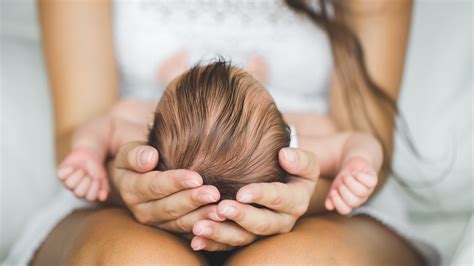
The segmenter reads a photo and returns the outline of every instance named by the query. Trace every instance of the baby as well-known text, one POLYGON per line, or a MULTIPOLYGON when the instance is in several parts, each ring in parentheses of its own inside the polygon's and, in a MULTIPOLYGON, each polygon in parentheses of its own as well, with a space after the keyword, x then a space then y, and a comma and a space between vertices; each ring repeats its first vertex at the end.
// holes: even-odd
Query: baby
MULTIPOLYGON (((223 61, 219 61, 205 66, 195 66, 171 82, 154 111, 154 121, 147 138, 149 144, 158 150, 160 159, 156 170, 187 169, 198 172, 203 178, 204 184, 215 185, 221 193, 221 199, 234 199, 238 190, 247 184, 259 182, 286 182, 288 178, 287 173, 279 166, 278 155, 279 150, 290 145, 290 130, 270 95, 252 75, 223 61)), ((144 139, 143 131, 146 112, 153 112, 149 104, 136 104, 124 111, 119 107, 112 112, 90 122, 79 128, 72 142, 72 150, 58 169, 58 175, 65 185, 79 197, 84 197, 91 201, 99 200, 105 201, 109 192, 109 186, 103 164, 108 154, 114 155, 120 145, 127 141, 144 139), (117 139, 117 133, 122 129, 136 128, 137 135, 128 138, 117 139), (142 116, 134 117, 132 112, 142 116)), ((328 169, 335 165, 340 168, 333 183, 332 193, 343 187, 347 190, 341 200, 355 198, 359 200, 346 203, 353 207, 361 205, 373 191, 382 162, 381 152, 371 152, 381 146, 374 138, 368 135, 346 133, 341 137, 332 138, 327 153, 339 156, 321 156, 320 169, 328 169)), ((341 199, 332 197, 330 192, 326 201, 326 207, 332 211, 341 199)))

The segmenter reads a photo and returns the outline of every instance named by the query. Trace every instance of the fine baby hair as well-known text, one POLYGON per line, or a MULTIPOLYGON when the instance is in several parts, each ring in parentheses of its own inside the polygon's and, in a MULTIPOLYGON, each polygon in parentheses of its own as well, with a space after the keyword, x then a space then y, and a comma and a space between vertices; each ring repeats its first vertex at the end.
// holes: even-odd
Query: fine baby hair
POLYGON ((197 65, 175 79, 169 84, 156 109, 154 121, 149 133, 148 143, 159 151, 159 162, 156 170, 187 169, 198 172, 204 180, 204 184, 216 186, 221 194, 221 199, 234 199, 239 188, 249 183, 264 182, 287 182, 287 173, 279 166, 278 153, 281 148, 288 147, 290 142, 290 130, 271 97, 261 84, 248 73, 222 60, 206 65, 197 65))

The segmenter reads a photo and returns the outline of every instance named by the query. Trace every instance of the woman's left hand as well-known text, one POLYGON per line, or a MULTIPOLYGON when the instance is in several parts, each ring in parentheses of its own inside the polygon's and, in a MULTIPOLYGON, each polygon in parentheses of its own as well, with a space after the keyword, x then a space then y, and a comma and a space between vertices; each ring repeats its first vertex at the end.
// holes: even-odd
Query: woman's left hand
POLYGON ((267 236, 291 231, 298 218, 306 213, 320 173, 317 157, 312 153, 299 149, 285 148, 280 150, 279 157, 280 164, 291 176, 287 184, 278 182, 270 183, 254 183, 241 188, 238 192, 235 200, 224 200, 218 204, 218 213, 230 221, 220 222, 208 220, 202 220, 193 225, 193 238, 190 244, 194 250, 206 250, 211 251, 228 250, 252 243, 259 236, 267 236), (267 208, 256 208, 248 203, 258 204, 267 208))

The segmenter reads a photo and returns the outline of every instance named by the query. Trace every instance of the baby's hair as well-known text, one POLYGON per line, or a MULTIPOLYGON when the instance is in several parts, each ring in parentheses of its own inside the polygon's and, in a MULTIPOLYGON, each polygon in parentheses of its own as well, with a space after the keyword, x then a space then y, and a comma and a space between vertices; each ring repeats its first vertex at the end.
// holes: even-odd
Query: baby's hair
POLYGON ((273 100, 260 83, 249 74, 220 59, 208 65, 196 65, 170 83, 159 103, 155 115, 154 122, 149 134, 148 143, 159 151, 159 162, 156 170, 187 169, 198 172, 203 178, 205 184, 217 186, 221 194, 221 199, 234 199, 239 188, 249 183, 262 182, 287 182, 287 173, 279 166, 278 155, 279 149, 290 146, 290 130, 273 100))

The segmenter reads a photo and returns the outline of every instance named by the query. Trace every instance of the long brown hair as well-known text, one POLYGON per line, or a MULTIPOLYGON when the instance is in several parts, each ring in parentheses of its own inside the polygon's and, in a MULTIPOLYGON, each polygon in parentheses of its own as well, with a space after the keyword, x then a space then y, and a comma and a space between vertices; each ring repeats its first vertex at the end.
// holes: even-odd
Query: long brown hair
POLYGON ((375 99, 375 101, 371 101, 372 108, 376 108, 376 113, 394 123, 394 117, 398 112, 396 100, 386 93, 369 75, 364 60, 364 53, 358 38, 345 24, 332 18, 328 12, 328 7, 339 8, 340 1, 319 0, 319 10, 310 5, 306 0, 286 0, 287 5, 297 12, 305 15, 326 32, 331 44, 335 68, 335 77, 337 81, 341 86, 341 96, 349 111, 348 115, 350 124, 350 129, 369 132, 375 136, 382 142, 385 160, 384 161, 383 170, 387 173, 391 171, 390 162, 391 154, 387 143, 384 143, 382 130, 374 124, 368 109, 367 99, 375 99))

